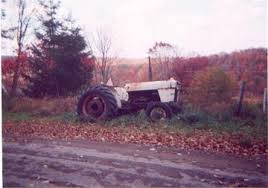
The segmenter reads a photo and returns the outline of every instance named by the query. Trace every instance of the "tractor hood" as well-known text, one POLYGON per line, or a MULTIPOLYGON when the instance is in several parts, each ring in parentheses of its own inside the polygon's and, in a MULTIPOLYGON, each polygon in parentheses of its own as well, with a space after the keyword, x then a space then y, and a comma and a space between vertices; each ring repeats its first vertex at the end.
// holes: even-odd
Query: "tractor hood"
POLYGON ((125 85, 125 89, 128 91, 138 91, 151 90, 168 89, 179 89, 180 87, 180 83, 172 78, 168 79, 170 80, 157 81, 145 82, 133 83, 129 83, 125 85))

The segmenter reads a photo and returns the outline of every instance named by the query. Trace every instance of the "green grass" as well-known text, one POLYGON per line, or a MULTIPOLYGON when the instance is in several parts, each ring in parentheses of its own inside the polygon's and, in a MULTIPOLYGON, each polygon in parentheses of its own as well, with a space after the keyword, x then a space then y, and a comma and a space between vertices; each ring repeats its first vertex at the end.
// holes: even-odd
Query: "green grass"
POLYGON ((51 122, 55 121, 64 122, 68 123, 66 122, 73 123, 79 121, 79 120, 75 113, 65 112, 67 113, 65 113, 58 115, 43 117, 42 118, 48 121, 53 121, 51 122))
POLYGON ((6 120, 16 122, 33 120, 36 119, 40 119, 48 121, 63 122, 77 122, 78 120, 77 116, 73 113, 65 113, 58 115, 46 116, 34 115, 30 113, 22 112, 17 113, 11 112, 4 112, 2 118, 3 116, 3 122, 8 121, 6 120))
POLYGON ((259 137, 266 138, 267 136, 267 121, 264 119, 254 119, 256 120, 249 119, 245 119, 233 118, 232 120, 224 121, 218 121, 215 119, 202 119, 197 122, 189 124, 188 122, 183 121, 175 119, 173 119, 168 122, 170 130, 175 131, 185 131, 187 132, 195 130, 211 130, 216 133, 219 134, 225 132, 225 133, 236 134, 242 134, 246 135, 250 137, 259 137))
POLYGON ((19 113, 3 112, 2 116, 3 120, 3 122, 8 121, 6 120, 17 122, 30 120, 34 117, 29 113, 22 113, 24 112, 19 113))
MULTIPOLYGON (((156 122, 150 122, 143 111, 139 112, 139 113, 121 116, 105 122, 96 122, 99 124, 109 127, 119 127, 126 128, 133 126, 141 130, 150 129, 155 129, 159 131, 163 131, 173 133, 191 134, 194 130, 211 130, 217 134, 225 133, 236 134, 242 134, 248 137, 252 137, 267 138, 267 119, 260 118, 252 120, 253 119, 244 119, 234 118, 230 120, 224 121, 220 121, 206 115, 202 114, 196 114, 198 117, 198 121, 191 121, 196 118, 191 117, 194 114, 190 114, 190 119, 191 120, 187 120, 187 114, 183 114, 180 118, 175 117, 171 120, 156 122)), ((79 120, 75 113, 64 113, 59 115, 41 116, 37 115, 33 115, 29 113, 14 113, 7 112, 3 113, 3 122, 7 120, 17 122, 30 120, 37 119, 41 119, 46 121, 59 122, 74 123, 74 122, 83 124, 83 122, 79 122, 79 120)))
POLYGON ((133 114, 126 115, 120 116, 109 121, 106 121, 105 124, 109 126, 115 126, 126 127, 132 125, 139 125, 141 127, 146 127, 150 125, 150 123, 147 119, 146 115, 145 115, 144 111, 140 111, 140 112, 133 114))
POLYGON ((257 119, 253 120, 249 119, 241 119, 237 118, 229 119, 225 121, 219 121, 212 117, 207 116, 206 118, 204 114, 199 115, 199 119, 197 122, 193 122, 186 120, 186 121, 182 118, 177 118, 175 117, 170 120, 157 122, 152 122, 148 121, 147 116, 146 118, 144 111, 134 115, 127 115, 119 117, 105 123, 108 126, 118 126, 123 127, 134 126, 140 129, 156 129, 168 132, 175 132, 189 134, 195 130, 211 130, 217 134, 225 133, 234 134, 242 134, 249 137, 256 137, 267 138, 267 127, 265 119, 257 119))

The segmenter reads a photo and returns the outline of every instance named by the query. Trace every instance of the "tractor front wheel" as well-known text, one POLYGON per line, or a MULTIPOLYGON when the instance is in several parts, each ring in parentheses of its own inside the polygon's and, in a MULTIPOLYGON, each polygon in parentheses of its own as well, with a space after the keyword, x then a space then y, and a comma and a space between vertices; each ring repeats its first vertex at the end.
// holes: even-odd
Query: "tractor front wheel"
POLYGON ((159 102, 155 102, 153 103, 149 103, 146 109, 146 114, 149 119, 153 121, 156 121, 170 119, 172 116, 172 110, 169 106, 168 104, 159 102))

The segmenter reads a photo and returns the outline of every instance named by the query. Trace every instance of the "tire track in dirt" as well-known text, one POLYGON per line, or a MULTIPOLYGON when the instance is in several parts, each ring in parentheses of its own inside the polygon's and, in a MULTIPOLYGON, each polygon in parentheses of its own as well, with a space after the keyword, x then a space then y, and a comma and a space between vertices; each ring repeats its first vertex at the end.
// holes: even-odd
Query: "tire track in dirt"
POLYGON ((206 168, 202 168, 198 166, 187 163, 175 163, 172 161, 162 160, 150 155, 147 157, 136 157, 129 155, 123 155, 118 152, 103 152, 99 151, 93 147, 88 148, 84 148, 54 144, 49 145, 40 143, 21 144, 13 142, 3 142, 4 182, 5 185, 10 185, 10 182, 16 183, 25 186, 33 185, 68 186, 76 187, 101 186, 129 187, 134 186, 191 186, 206 187, 213 185, 228 185, 237 182, 245 182, 251 185, 266 185, 266 176, 257 172, 244 172, 246 171, 237 172, 218 170, 206 168))

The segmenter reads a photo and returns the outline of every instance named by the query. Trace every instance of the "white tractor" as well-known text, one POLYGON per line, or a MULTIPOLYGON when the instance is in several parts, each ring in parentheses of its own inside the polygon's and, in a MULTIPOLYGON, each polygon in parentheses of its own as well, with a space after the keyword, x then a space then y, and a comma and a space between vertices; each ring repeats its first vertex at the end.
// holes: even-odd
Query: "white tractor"
POLYGON ((80 98, 78 103, 77 112, 80 118, 84 119, 95 120, 105 120, 110 119, 119 115, 138 111, 144 109, 148 117, 153 121, 164 119, 168 119, 172 117, 172 115, 180 111, 180 106, 178 105, 179 99, 179 95, 181 86, 179 82, 171 78, 172 79, 161 81, 157 81, 134 83, 129 83, 122 87, 114 87, 111 83, 106 85, 100 85, 89 88, 80 98))

